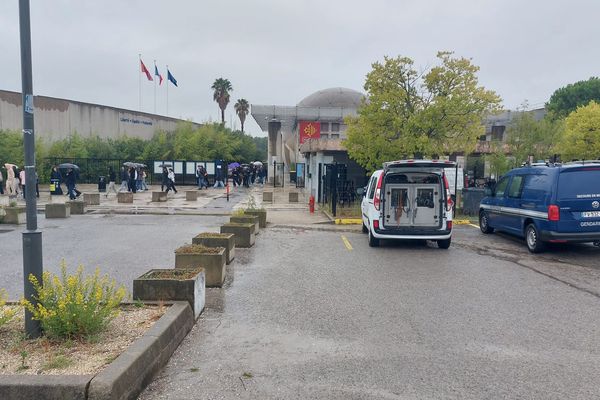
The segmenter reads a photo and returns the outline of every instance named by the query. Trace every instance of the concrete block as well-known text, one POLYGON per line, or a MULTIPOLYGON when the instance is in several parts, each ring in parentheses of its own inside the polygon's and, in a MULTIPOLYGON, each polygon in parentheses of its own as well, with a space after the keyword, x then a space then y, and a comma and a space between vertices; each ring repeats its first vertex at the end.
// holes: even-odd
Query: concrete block
POLYGON ((13 224, 17 225, 26 223, 26 206, 17 206, 15 207, 6 207, 3 209, 5 214, 2 221, 3 224, 13 224))
POLYGON ((273 202, 273 192, 271 191, 264 191, 263 194, 263 202, 273 202))
POLYGON ((134 197, 132 192, 119 192, 117 195, 117 199, 118 203, 133 203, 133 199, 134 197))
POLYGON ((193 268, 185 268, 184 274, 189 271, 192 277, 181 278, 182 268, 179 272, 175 269, 153 269, 133 281, 133 299, 147 301, 187 301, 194 312, 194 317, 197 318, 204 308, 205 302, 205 297, 206 277, 204 268, 197 267, 193 268))
POLYGON ((47 219, 56 218, 66 218, 70 217, 70 203, 50 203, 45 205, 45 216, 47 219))
POLYGON ((206 277, 206 287, 222 287, 226 273, 226 256, 224 248, 220 248, 219 253, 200 253, 196 254, 184 253, 175 253, 175 268, 181 268, 200 267, 204 268, 206 277))
POLYGON ((186 201, 197 201, 198 197, 198 191, 186 191, 186 201))
POLYGON ((297 192, 289 192, 289 196, 288 197, 289 203, 298 203, 299 199, 299 193, 297 192))
POLYGON ((267 222, 267 211, 263 209, 248 209, 243 212, 247 215, 255 215, 259 216, 259 227, 262 228, 266 228, 267 222))
POLYGON ((222 225, 220 229, 220 233, 233 233, 235 237, 235 243, 236 247, 247 248, 252 247, 255 242, 255 224, 251 223, 242 224, 236 223, 227 223, 222 225))
POLYGON ((161 192, 163 191, 159 192, 152 192, 152 202, 166 202, 167 200, 167 192, 161 192))
POLYGON ((234 234, 214 233, 210 232, 210 233, 199 234, 192 239, 192 244, 200 244, 207 247, 221 247, 225 248, 226 264, 230 264, 234 260, 235 256, 235 238, 234 234))
POLYGON ((59 400, 70 399, 85 400, 87 386, 93 376, 94 375, 0 375, 0 399, 5 400, 28 400, 32 399, 45 400, 59 400))
MULTIPOLYGON (((10 203, 10 201, 9 196, 5 195, 0 195, 0 207, 8 207, 10 203)), ((0 183, 0 184, 4 184, 2 183, 0 183)))
POLYGON ((243 214, 245 215, 234 215, 230 217, 230 222, 235 223, 251 223, 255 224, 255 227, 254 234, 257 235, 259 234, 259 216, 255 215, 249 215, 243 214))
POLYGON ((73 200, 69 202, 70 208, 70 214, 73 215, 81 215, 85 214, 85 202, 80 200, 73 200))
POLYGON ((83 196, 85 205, 100 205, 100 193, 84 193, 83 196))

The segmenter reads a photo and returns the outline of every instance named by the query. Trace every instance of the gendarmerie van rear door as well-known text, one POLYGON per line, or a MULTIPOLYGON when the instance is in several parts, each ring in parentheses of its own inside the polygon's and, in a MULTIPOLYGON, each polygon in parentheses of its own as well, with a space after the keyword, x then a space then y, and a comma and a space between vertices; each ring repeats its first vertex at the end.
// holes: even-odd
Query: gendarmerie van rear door
POLYGON ((600 232, 600 164, 592 164, 573 167, 567 167, 561 170, 558 179, 556 198, 556 202, 560 211, 560 218, 557 222, 557 231, 565 233, 578 232, 600 232))

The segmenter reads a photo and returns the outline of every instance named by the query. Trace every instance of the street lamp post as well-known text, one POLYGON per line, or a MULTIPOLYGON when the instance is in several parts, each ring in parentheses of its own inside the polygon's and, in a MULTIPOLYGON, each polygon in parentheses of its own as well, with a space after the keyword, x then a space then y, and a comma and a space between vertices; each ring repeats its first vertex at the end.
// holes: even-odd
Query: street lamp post
MULTIPOLYGON (((19 0, 19 12, 20 34, 22 87, 23 119, 23 132, 26 191, 25 195, 26 205, 26 217, 27 221, 26 230, 22 235, 23 253, 24 297, 35 305, 37 303, 34 298, 35 290, 29 279, 30 274, 37 278, 38 282, 42 281, 43 266, 42 261, 42 234, 37 228, 37 204, 35 190, 36 183, 35 160, 34 115, 32 73, 31 46, 30 13, 29 0, 19 0)), ((33 320, 31 312, 25 309, 25 331, 28 338, 38 338, 41 334, 40 321, 33 320)))

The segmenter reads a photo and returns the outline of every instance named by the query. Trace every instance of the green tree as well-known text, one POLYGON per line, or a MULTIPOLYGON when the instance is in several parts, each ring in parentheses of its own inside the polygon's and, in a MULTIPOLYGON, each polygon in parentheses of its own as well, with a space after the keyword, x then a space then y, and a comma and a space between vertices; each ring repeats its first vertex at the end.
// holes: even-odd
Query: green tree
POLYGON ((420 74, 413 66, 413 61, 408 57, 385 58, 383 63, 377 62, 372 65, 372 71, 368 73, 364 87, 367 92, 367 99, 359 109, 357 116, 346 117, 347 137, 344 143, 351 158, 370 171, 379 168, 384 161, 421 154, 427 156, 452 153, 458 151, 470 152, 474 149, 478 139, 484 132, 482 121, 485 115, 498 110, 500 99, 493 91, 487 90, 478 83, 477 74, 479 68, 468 59, 455 57, 449 52, 439 52, 437 56, 440 64, 420 74))
POLYGON ((228 79, 218 78, 214 82, 211 88, 213 89, 213 100, 217 102, 221 111, 221 122, 224 126, 225 122, 225 117, 224 113, 226 108, 229 103, 230 99, 230 92, 233 91, 232 85, 228 79))
POLYGON ((565 131, 557 147, 561 155, 563 160, 576 159, 600 159, 600 104, 593 101, 587 105, 580 107, 569 115, 565 120, 565 131))
POLYGON ((250 106, 249 105, 248 101, 245 99, 240 99, 235 103, 234 108, 241 122, 241 131, 244 132, 244 125, 247 114, 248 116, 250 106))
POLYGON ((596 77, 591 77, 590 79, 574 83, 558 89, 554 92, 546 104, 546 108, 552 119, 560 119, 564 118, 581 106, 585 106, 591 101, 600 102, 600 79, 596 77))
POLYGON ((561 136, 564 125, 562 120, 554 120, 550 118, 544 118, 540 120, 536 120, 532 112, 524 111, 528 108, 525 102, 507 128, 506 137, 506 143, 508 144, 510 153, 514 156, 517 166, 526 161, 529 155, 533 156, 534 160, 545 159, 550 157, 555 150, 554 148, 557 140, 561 136))

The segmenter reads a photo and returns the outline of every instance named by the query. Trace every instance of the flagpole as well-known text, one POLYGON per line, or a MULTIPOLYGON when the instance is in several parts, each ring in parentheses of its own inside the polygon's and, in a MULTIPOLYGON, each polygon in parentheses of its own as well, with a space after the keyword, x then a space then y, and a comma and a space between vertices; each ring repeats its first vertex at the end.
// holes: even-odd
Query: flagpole
POLYGON ((168 118, 169 114, 168 107, 169 109, 168 100, 168 80, 169 82, 168 76, 169 72, 168 67, 168 65, 166 65, 167 73, 166 91, 166 115, 168 118))
MULTIPOLYGON (((156 114, 156 77, 154 80, 154 114, 156 114)), ((155 71, 156 73, 156 60, 154 60, 155 71)))
POLYGON ((141 113, 141 54, 140 52, 139 57, 138 71, 139 83, 139 110, 141 113))

